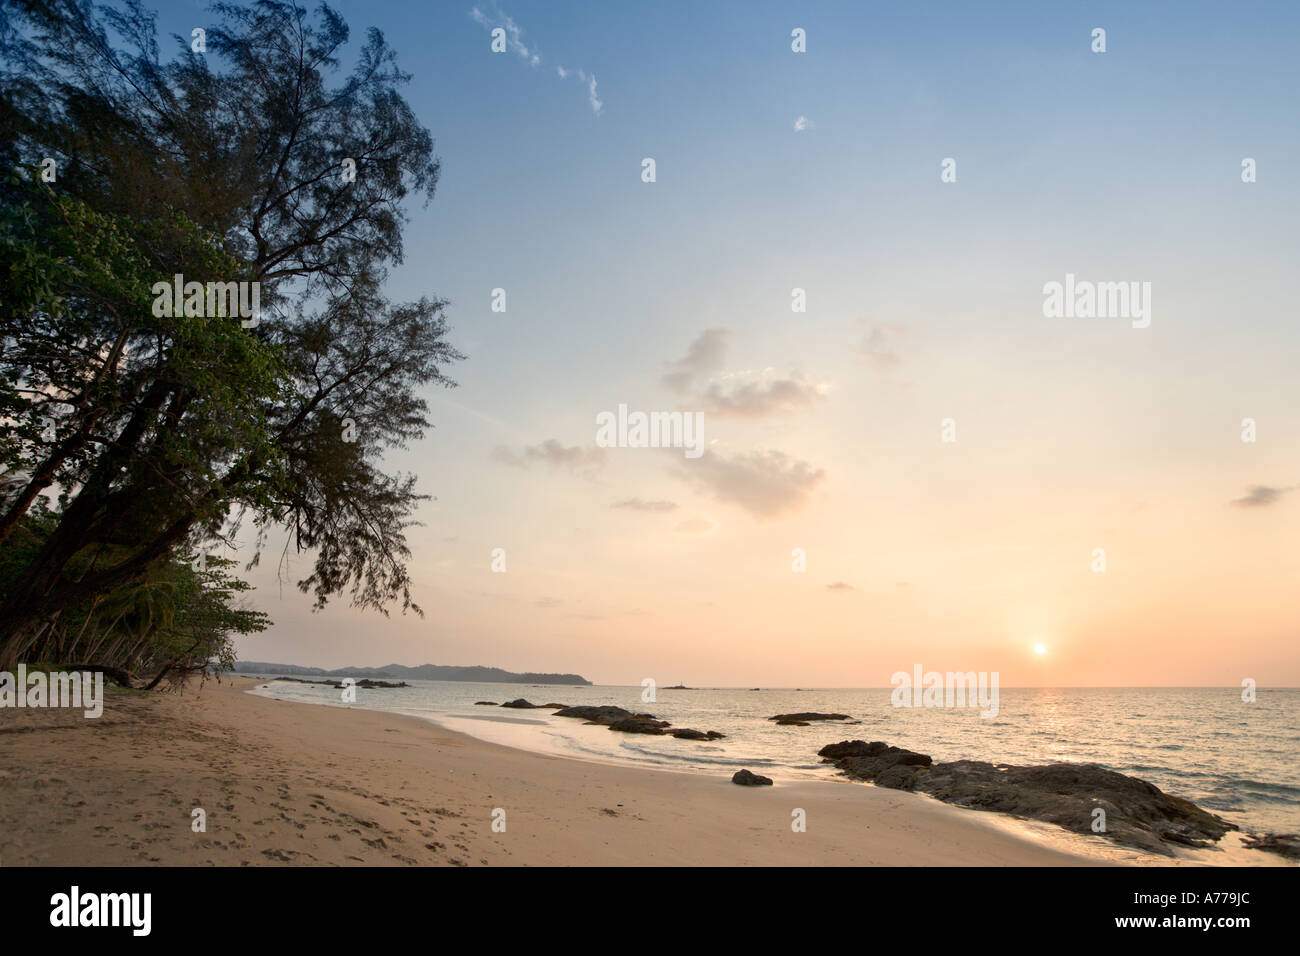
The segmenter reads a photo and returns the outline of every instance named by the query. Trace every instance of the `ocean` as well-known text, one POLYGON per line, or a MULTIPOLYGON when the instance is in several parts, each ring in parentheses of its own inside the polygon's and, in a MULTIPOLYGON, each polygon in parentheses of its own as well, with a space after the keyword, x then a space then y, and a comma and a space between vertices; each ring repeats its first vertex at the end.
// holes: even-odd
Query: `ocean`
POLYGON ((823 745, 848 739, 878 740, 931 755, 937 761, 971 759, 1010 764, 1089 762, 1143 779, 1218 814, 1247 831, 1300 833, 1300 689, 1259 689, 1254 703, 1242 702, 1239 688, 1167 688, 1001 689, 997 716, 981 718, 979 708, 893 707, 890 689, 658 689, 654 702, 643 701, 641 687, 542 685, 416 681, 401 689, 358 689, 356 704, 343 704, 338 689, 268 679, 253 692, 279 699, 375 709, 416 716, 487 741, 579 759, 726 776, 743 767, 779 780, 838 778, 838 772, 816 755, 823 745), (654 715, 678 727, 720 731, 726 739, 705 742, 616 732, 542 710, 519 710, 474 705, 477 700, 504 702, 521 697, 534 703, 609 704, 654 715), (779 726, 765 718, 789 712, 832 712, 850 715, 850 721, 817 722, 805 727, 779 726))

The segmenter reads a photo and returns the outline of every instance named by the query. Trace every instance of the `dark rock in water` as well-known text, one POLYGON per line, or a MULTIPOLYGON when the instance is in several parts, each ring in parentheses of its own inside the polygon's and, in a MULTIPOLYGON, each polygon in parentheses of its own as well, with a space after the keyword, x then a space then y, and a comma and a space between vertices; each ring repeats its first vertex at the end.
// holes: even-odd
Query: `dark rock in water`
POLYGON ((776 720, 776 726, 808 726, 811 724, 807 721, 786 719, 776 720))
POLYGON ((881 742, 868 743, 860 740, 854 740, 826 745, 818 751, 818 755, 832 760, 849 756, 873 756, 884 751, 889 746, 881 742))
POLYGON ((1091 834, 1096 807, 1105 810, 1105 835, 1118 843, 1172 856, 1171 846, 1206 847, 1237 827, 1179 797, 1168 795, 1148 782, 1091 764, 1010 765, 964 760, 933 765, 931 757, 878 742, 846 741, 823 747, 819 754, 851 777, 871 781, 877 786, 925 793, 951 804, 1053 823, 1077 833, 1091 834))
POLYGON ((827 714, 812 712, 805 712, 803 713, 781 714, 768 718, 769 720, 781 722, 786 721, 799 721, 806 722, 811 721, 834 720, 847 720, 850 716, 843 714, 827 714))
POLYGON ((773 779, 763 776, 754 774, 746 769, 738 770, 733 776, 732 779, 733 784, 745 786, 754 786, 773 785, 773 779))
MULTIPOLYGON (((829 745, 819 750, 819 755, 830 760, 851 776, 875 781, 879 774, 896 765, 915 766, 930 766, 931 760, 930 756, 891 746, 879 741, 869 743, 858 740, 829 745)), ((898 789, 911 789, 906 787, 894 787, 898 789)))
POLYGON ((497 706, 496 702, 484 701, 478 701, 474 703, 477 706, 497 706))
POLYGON ((568 705, 563 704, 559 703, 546 703, 548 704, 540 705, 542 709, 562 709, 567 708, 568 705))
POLYGON ((668 722, 664 721, 642 719, 637 717, 611 722, 608 726, 611 731, 657 735, 665 734, 664 728, 668 726, 668 722))
MULTIPOLYGON (((865 778, 876 779, 881 774, 896 767, 928 767, 932 763, 930 756, 898 748, 890 747, 882 754, 871 757, 853 757, 841 758, 853 775, 865 778)), ((896 789, 912 789, 901 785, 896 789)), ((906 778, 896 778, 904 782, 906 778)))
POLYGON ((541 705, 536 705, 523 698, 519 698, 512 701, 501 704, 502 707, 518 709, 543 709, 541 705))
POLYGON ((682 739, 699 740, 712 740, 721 739, 726 736, 719 732, 714 731, 702 732, 694 729, 684 728, 680 728, 669 731, 674 738, 682 739))
POLYGON ((1267 851, 1279 854, 1289 859, 1300 860, 1300 834, 1249 834, 1243 839, 1244 847, 1267 851))
POLYGON ((557 711, 555 716, 578 718, 592 723, 609 725, 617 721, 631 719, 655 719, 651 714, 634 714, 620 707, 609 705, 596 706, 586 705, 577 705, 563 708, 557 711))
MULTIPOLYGON (((366 678, 351 680, 354 687, 368 689, 403 688, 410 686, 404 681, 391 682, 366 678)), ((346 686, 342 681, 333 679, 325 679, 315 680, 282 676, 276 676, 273 680, 285 682, 293 682, 311 685, 328 686, 338 689, 346 686)))

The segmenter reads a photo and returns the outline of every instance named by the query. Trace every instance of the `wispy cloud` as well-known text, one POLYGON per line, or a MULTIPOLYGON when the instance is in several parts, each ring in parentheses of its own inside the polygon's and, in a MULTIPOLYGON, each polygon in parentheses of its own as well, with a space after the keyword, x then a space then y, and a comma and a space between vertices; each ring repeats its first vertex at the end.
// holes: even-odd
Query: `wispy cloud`
POLYGON ((800 509, 805 505, 812 492, 825 478, 824 470, 775 450, 726 457, 715 450, 679 469, 678 476, 711 492, 718 500, 735 504, 759 518, 769 518, 800 509))
POLYGON ((771 369, 736 372, 716 377, 712 375, 723 366, 729 344, 730 331, 722 327, 711 327, 702 332, 691 344, 684 356, 667 364, 668 369, 661 381, 679 396, 699 390, 690 402, 702 407, 706 414, 721 418, 759 418, 812 405, 822 400, 830 389, 830 384, 808 380, 801 372, 794 370, 787 376, 779 376, 771 369))
POLYGON ((587 82, 589 104, 592 109, 594 114, 599 115, 603 112, 603 102, 598 98, 597 91, 597 81, 594 73, 588 73, 580 69, 578 72, 580 80, 587 82))
POLYGON ((730 331, 722 327, 711 327, 700 334, 688 348, 686 355, 668 364, 669 370, 663 377, 662 382, 679 395, 695 385, 704 381, 716 370, 721 368, 726 353, 730 331))
POLYGON ((490 32, 499 27, 505 30, 507 42, 507 49, 513 52, 532 68, 541 64, 541 56, 529 47, 523 39, 523 31, 512 18, 494 7, 491 17, 476 5, 470 11, 470 17, 490 32))
POLYGON ((810 129, 815 128, 815 123, 806 116, 800 115, 795 119, 793 128, 795 132, 802 132, 810 129))
POLYGON ((610 508, 649 512, 663 513, 677 510, 677 504, 671 501, 663 500, 648 501, 635 497, 622 500, 611 504, 610 508))
POLYGON ((492 453, 492 459, 511 467, 525 468, 534 463, 542 463, 555 468, 563 468, 588 478, 605 465, 604 449, 593 447, 565 446, 556 439, 549 439, 539 444, 526 447, 518 453, 504 446, 498 446, 492 453))
POLYGON ((811 406, 823 400, 830 389, 829 384, 809 381, 796 371, 788 377, 775 377, 771 369, 758 373, 739 373, 727 376, 711 384, 702 396, 706 414, 721 418, 760 418, 811 406))
POLYGON ((858 347, 858 352, 864 356, 873 366, 882 371, 888 371, 898 366, 901 360, 896 350, 899 338, 906 332, 905 326, 873 324, 867 332, 858 347))
MULTIPOLYGON (((472 7, 468 16, 490 33, 499 28, 505 31, 507 48, 531 68, 538 68, 543 62, 541 54, 524 40, 524 31, 513 18, 493 4, 488 13, 478 6, 472 7)), ((597 81, 594 74, 580 68, 575 71, 557 64, 555 73, 562 81, 575 73, 580 81, 586 85, 589 105, 596 116, 602 115, 604 104, 597 94, 597 81)))
POLYGON ((1282 496, 1291 491, 1295 490, 1295 486, 1281 488, 1255 485, 1249 488, 1246 495, 1231 502, 1232 506, 1247 508, 1260 508, 1272 506, 1280 500, 1282 496))
POLYGON ((840 592, 857 591, 857 588, 843 581, 836 581, 827 585, 827 591, 840 592))

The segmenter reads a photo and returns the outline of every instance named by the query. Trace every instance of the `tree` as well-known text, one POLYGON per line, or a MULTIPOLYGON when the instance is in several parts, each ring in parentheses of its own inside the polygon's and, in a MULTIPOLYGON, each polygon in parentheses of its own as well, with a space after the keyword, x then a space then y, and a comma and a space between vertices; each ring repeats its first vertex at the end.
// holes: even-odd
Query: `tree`
POLYGON ((160 60, 153 17, 134 1, 103 10, 71 0, 0 0, 0 155, 31 170, 3 186, 0 249, 8 268, 0 330, 0 455, 22 484, 0 522, 0 535, 9 534, 46 486, 61 489, 56 525, 0 595, 0 662, 9 660, 44 622, 145 576, 150 569, 249 519, 259 528, 259 551, 271 526, 291 527, 297 547, 315 552, 313 572, 298 584, 322 605, 342 592, 362 607, 412 609, 404 532, 420 499, 411 476, 385 473, 382 454, 422 436, 429 424, 421 387, 452 384, 441 369, 462 356, 447 342, 443 300, 392 304, 381 294, 387 271, 402 258, 403 203, 410 192, 432 198, 438 175, 432 140, 396 89, 406 80, 379 32, 370 30, 354 70, 337 86, 328 85, 350 33, 339 16, 324 6, 313 20, 298 6, 266 0, 246 9, 219 3, 204 55, 183 47, 176 59, 160 60), (228 316, 157 317, 148 306, 153 287, 179 273, 190 280, 258 282, 263 314, 253 329, 228 316), (45 157, 55 160, 56 182, 40 185, 35 170, 45 157))
MULTIPOLYGON (((19 655, 22 659, 74 669, 95 665, 126 684, 137 671, 155 674, 150 688, 166 678, 207 671, 210 666, 229 668, 234 662, 233 636, 258 632, 270 625, 266 615, 243 605, 240 595, 250 586, 227 572, 234 562, 214 554, 199 566, 172 559, 154 563, 141 577, 49 619, 29 637, 19 655)), ((0 552, 0 586, 22 569, 25 560, 58 520, 41 502, 19 523, 9 547, 0 552)))

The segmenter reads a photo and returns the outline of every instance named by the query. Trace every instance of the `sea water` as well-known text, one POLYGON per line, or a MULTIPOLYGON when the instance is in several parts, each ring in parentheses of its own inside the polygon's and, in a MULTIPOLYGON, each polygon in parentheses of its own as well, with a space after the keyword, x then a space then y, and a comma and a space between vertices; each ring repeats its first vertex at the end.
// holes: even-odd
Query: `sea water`
POLYGON ((1115 688, 1051 689, 1002 688, 996 717, 984 717, 974 708, 892 707, 890 689, 657 689, 654 701, 643 701, 640 686, 582 686, 413 681, 404 689, 356 689, 356 704, 344 704, 337 688, 266 679, 254 692, 281 699, 383 710, 431 719, 439 725, 499 744, 582 759, 728 776, 741 767, 779 779, 835 779, 839 773, 816 755, 821 746, 846 739, 878 740, 931 755, 937 762, 965 759, 1024 765, 1057 762, 1092 763, 1149 781, 1167 792, 1190 800, 1247 830, 1300 833, 1300 689, 1259 689, 1255 702, 1245 703, 1235 688, 1115 688), (617 732, 545 711, 476 706, 477 701, 503 702, 521 697, 537 704, 614 705, 667 720, 674 727, 721 731, 726 739, 706 742, 617 732), (790 712, 843 713, 851 719, 781 727, 767 717, 790 712))

